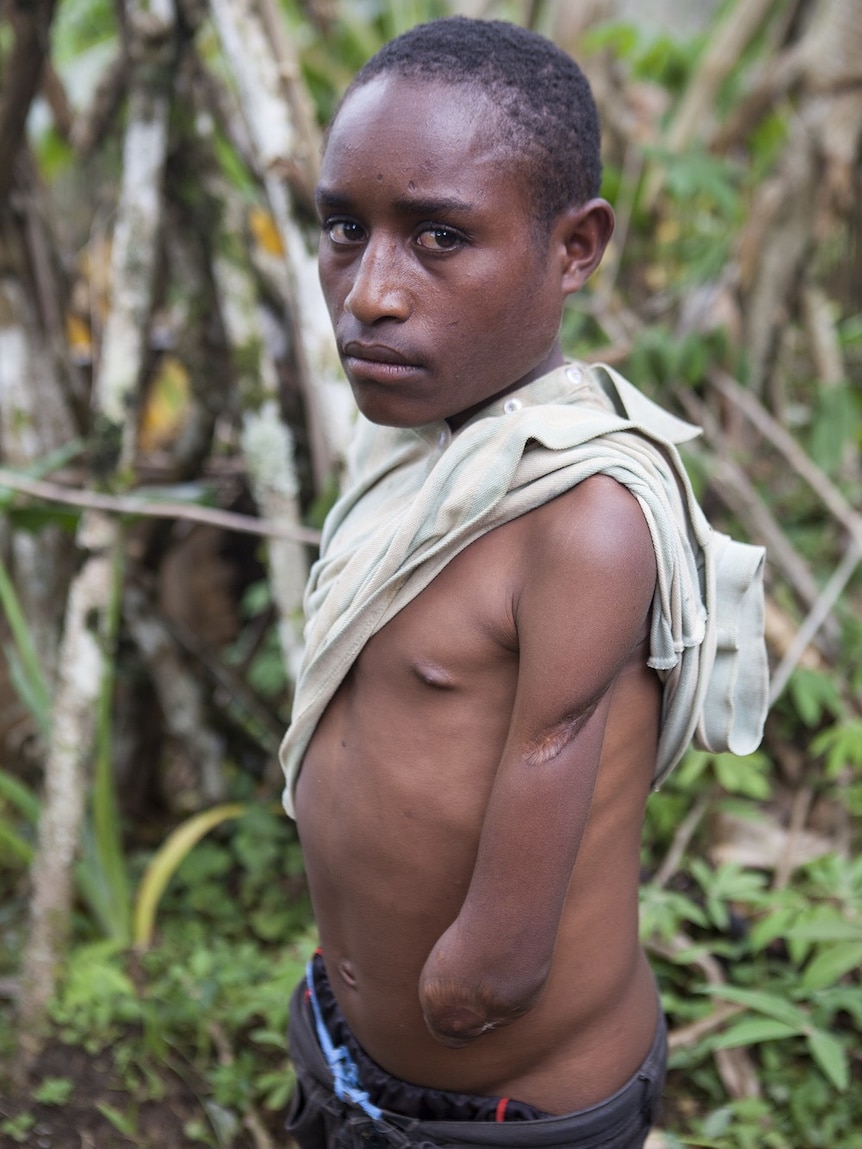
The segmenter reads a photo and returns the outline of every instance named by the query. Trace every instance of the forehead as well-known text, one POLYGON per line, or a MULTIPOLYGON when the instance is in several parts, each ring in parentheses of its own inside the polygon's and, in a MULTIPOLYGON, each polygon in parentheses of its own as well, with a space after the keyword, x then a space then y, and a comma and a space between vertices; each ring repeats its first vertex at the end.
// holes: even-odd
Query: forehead
POLYGON ((354 90, 344 101, 329 130, 321 170, 321 189, 328 190, 332 184, 355 183, 369 179, 379 184, 395 185, 418 195, 440 190, 439 185, 469 189, 472 195, 494 200, 511 196, 514 206, 523 204, 527 187, 525 163, 513 162, 512 150, 506 147, 500 115, 487 97, 473 85, 463 85, 383 74, 354 90))

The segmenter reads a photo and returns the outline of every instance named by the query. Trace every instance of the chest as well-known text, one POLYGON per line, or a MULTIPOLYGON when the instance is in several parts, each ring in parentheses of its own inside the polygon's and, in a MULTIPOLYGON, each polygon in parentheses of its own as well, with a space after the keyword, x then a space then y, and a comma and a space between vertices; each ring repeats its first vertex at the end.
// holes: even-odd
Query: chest
POLYGON ((367 642, 357 665, 363 676, 401 691, 413 689, 448 696, 474 690, 517 671, 518 645, 515 611, 519 582, 518 525, 512 522, 482 537, 463 550, 414 598, 367 642))

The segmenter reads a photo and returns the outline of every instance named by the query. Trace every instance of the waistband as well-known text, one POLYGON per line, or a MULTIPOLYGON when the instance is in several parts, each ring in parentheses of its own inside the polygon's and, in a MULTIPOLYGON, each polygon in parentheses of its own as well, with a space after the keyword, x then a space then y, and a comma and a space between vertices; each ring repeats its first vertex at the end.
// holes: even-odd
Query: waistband
MULTIPOLYGON (((601 1102, 569 1114, 499 1122, 492 1120, 423 1120, 379 1106, 365 1093, 371 1108, 366 1108, 345 1089, 338 1095, 310 1001, 308 983, 304 980, 297 989, 291 1003, 290 1035, 291 1047, 305 1070, 321 1085, 327 1088, 348 1115, 351 1111, 371 1124, 387 1143, 386 1130, 391 1131, 391 1145, 403 1146, 406 1133, 412 1145, 425 1138, 429 1144, 494 1145, 512 1149, 555 1149, 576 1144, 586 1149, 630 1143, 616 1138, 627 1130, 646 1129, 654 1121, 665 1078, 667 1062, 667 1026, 661 1010, 652 1045, 640 1068, 619 1090, 601 1102)), ((356 1085, 346 1084, 363 1092, 364 1083, 360 1079, 356 1085)))
POLYGON ((351 1088, 361 1092, 360 1107, 372 1117, 382 1110, 425 1121, 445 1120, 494 1122, 532 1120, 551 1116, 528 1103, 512 1098, 473 1094, 420 1086, 405 1082, 389 1073, 374 1061, 355 1038, 336 1000, 320 952, 308 964, 306 976, 309 1000, 321 1048, 330 1066, 337 1097, 351 1088))

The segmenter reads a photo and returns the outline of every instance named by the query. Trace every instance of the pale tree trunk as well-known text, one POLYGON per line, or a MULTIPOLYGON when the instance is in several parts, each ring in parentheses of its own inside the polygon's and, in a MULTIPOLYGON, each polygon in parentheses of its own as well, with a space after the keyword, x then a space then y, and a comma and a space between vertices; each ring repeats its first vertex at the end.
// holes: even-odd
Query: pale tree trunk
MULTIPOLYGON (((232 263, 223 255, 217 258, 214 269, 222 314, 234 354, 242 414, 242 446, 254 496, 262 519, 276 523, 301 526, 299 483, 296 472, 293 436, 279 409, 277 372, 262 330, 254 285, 243 267, 232 263)), ((308 572, 307 550, 301 543, 286 539, 269 538, 266 545, 270 584, 279 619, 279 637, 289 677, 294 684, 302 653, 302 598, 308 572)))
MULTIPOLYGON (((42 0, 29 6, 17 6, 8 16, 15 40, 4 63, 0 105, 0 459, 14 469, 29 469, 62 443, 74 438, 71 415, 65 403, 53 351, 61 340, 58 298, 46 235, 41 225, 35 176, 24 142, 25 123, 43 71, 55 0, 42 0), (41 294, 41 314, 24 286, 32 283, 41 294)), ((63 602, 66 543, 61 531, 51 527, 40 532, 8 531, 8 551, 18 592, 42 669, 49 681, 55 671, 60 619, 59 605, 63 602)))
MULTIPOLYGON (((37 1052, 69 925, 72 895, 72 866, 79 839, 89 763, 93 754, 98 702, 111 652, 102 644, 113 594, 114 555, 121 542, 120 527, 97 512, 84 512, 77 540, 84 560, 70 591, 54 706, 54 722, 45 771, 45 789, 33 875, 30 927, 24 954, 19 1018, 25 1065, 37 1052)), ((109 308, 94 383, 93 401, 97 459, 102 480, 121 478, 130 471, 135 443, 137 394, 150 311, 160 225, 161 183, 166 147, 173 44, 173 8, 171 0, 146 5, 128 1, 126 13, 134 66, 123 154, 123 176, 113 241, 109 308)))
POLYGON ((775 7, 775 0, 738 0, 727 12, 713 34, 665 134, 664 145, 675 151, 681 151, 699 138, 702 142, 710 136, 718 94, 726 79, 737 66, 744 51, 775 7))
MULTIPOLYGON (((798 88, 797 109, 781 161, 773 177, 758 188, 746 228, 739 239, 739 256, 752 389, 762 392, 768 388, 788 315, 793 312, 809 271, 809 256, 821 234, 852 209, 854 180, 862 133, 862 0, 823 0, 805 37, 775 66, 773 94, 780 94, 791 85, 798 88)), ((773 406, 780 407, 781 396, 773 394, 773 406)))
POLYGON ((113 524, 97 514, 89 514, 78 532, 78 545, 85 562, 71 589, 66 609, 65 630, 60 649, 60 674, 52 711, 52 727, 47 756, 37 851, 31 874, 32 887, 29 929, 22 962, 19 1010, 20 1072, 26 1072, 41 1047, 47 1003, 52 995, 68 931, 73 891, 73 869, 77 853, 94 737, 95 716, 104 672, 102 636, 93 624, 111 595, 115 530, 113 524))
POLYGON ((297 152, 307 164, 306 185, 313 184, 318 142, 297 128, 296 99, 291 97, 297 72, 296 58, 283 56, 290 49, 282 37, 275 44, 265 0, 210 0, 210 8, 223 50, 237 86, 258 169, 285 253, 285 320, 292 336, 293 352, 306 405, 316 486, 321 491, 344 454, 349 427, 350 395, 339 368, 329 320, 318 279, 316 261, 295 218, 288 181, 296 170, 297 152))
POLYGON ((0 210, 4 207, 14 180, 15 162, 19 154, 31 103, 39 87, 43 66, 48 50, 49 33, 57 0, 32 0, 26 4, 9 4, 9 21, 15 41, 14 46, 5 62, 2 89, 0 93, 0 210))
POLYGON ((162 755, 166 762, 163 768, 169 772, 173 763, 179 761, 184 768, 175 772, 192 776, 193 785, 172 796, 173 808, 191 812, 203 805, 209 805, 225 800, 225 786, 223 769, 224 743, 212 730, 206 715, 206 693, 204 680, 190 673, 167 626, 153 612, 153 602, 140 588, 130 587, 124 592, 123 609, 124 620, 147 667, 158 698, 169 742, 162 755))
MULTIPOLYGON (((74 438, 72 417, 64 402, 55 363, 47 347, 43 332, 18 276, 7 274, 0 282, 0 457, 9 468, 25 470, 38 464, 60 445, 74 438)), ((54 678, 70 548, 65 533, 57 527, 45 527, 39 531, 9 530, 9 548, 13 577, 42 671, 49 684, 54 678)))

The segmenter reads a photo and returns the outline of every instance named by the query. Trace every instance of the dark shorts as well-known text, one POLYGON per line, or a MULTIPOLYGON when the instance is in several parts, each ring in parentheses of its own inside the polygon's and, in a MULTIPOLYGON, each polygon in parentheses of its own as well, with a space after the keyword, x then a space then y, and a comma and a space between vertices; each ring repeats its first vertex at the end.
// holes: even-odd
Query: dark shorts
POLYGON ((667 1050, 666 1024, 661 1015, 653 1045, 639 1071, 619 1090, 604 1101, 577 1112, 561 1116, 544 1115, 526 1103, 413 1086, 390 1075, 372 1060, 356 1041, 338 1007, 319 958, 315 961, 314 983, 325 1026, 336 1046, 345 1046, 358 1068, 360 1082, 380 1116, 371 1116, 361 1104, 336 1095, 331 1072, 319 1040, 305 979, 295 991, 291 1003, 288 1035, 290 1056, 298 1079, 287 1123, 288 1131, 302 1149, 404 1149, 408 1146, 431 1147, 477 1146, 524 1149, 641 1149, 656 1117, 666 1072, 667 1050))

